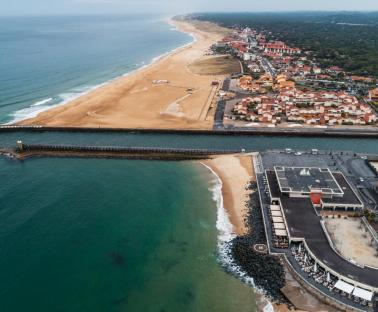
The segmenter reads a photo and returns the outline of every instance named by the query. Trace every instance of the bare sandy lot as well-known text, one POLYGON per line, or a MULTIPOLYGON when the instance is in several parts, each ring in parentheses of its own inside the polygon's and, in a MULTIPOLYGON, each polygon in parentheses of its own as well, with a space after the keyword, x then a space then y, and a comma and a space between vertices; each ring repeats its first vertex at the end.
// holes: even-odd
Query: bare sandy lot
POLYGON ((197 60, 192 63, 188 66, 189 70, 193 73, 201 75, 229 75, 235 73, 240 72, 240 64, 238 60, 229 56, 207 56, 209 57, 204 57, 197 60))
POLYGON ((346 219, 340 218, 329 218, 324 222, 337 251, 343 256, 348 259, 350 259, 362 265, 366 265, 378 268, 378 258, 375 246, 370 244, 371 240, 369 233, 367 233, 358 218, 350 218, 346 219))
POLYGON ((211 75, 201 75, 191 72, 188 65, 200 60, 204 57, 205 53, 212 44, 224 37, 228 30, 210 23, 202 22, 195 22, 191 23, 179 21, 170 21, 182 31, 193 34, 197 42, 174 52, 148 67, 125 77, 119 79, 71 102, 41 113, 37 117, 18 122, 25 125, 66 126, 89 127, 156 128, 170 129, 174 128, 185 129, 209 129, 212 125, 211 119, 206 120, 207 111, 210 107, 211 99, 216 93, 215 87, 211 85, 213 80, 223 81, 224 76, 216 73, 211 75), (164 80, 165 82, 156 84, 156 80, 164 80))

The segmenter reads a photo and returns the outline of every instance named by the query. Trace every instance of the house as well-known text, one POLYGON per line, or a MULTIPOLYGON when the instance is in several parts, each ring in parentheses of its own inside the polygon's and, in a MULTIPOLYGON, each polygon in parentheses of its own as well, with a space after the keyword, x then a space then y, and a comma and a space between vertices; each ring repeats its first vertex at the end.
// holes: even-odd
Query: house
POLYGON ((264 47, 266 53, 274 53, 279 55, 286 54, 300 54, 301 52, 301 50, 297 48, 292 48, 287 46, 284 42, 278 41, 274 41, 272 42, 266 43, 264 47))
POLYGON ((250 53, 244 53, 243 56, 243 60, 246 61, 253 61, 257 58, 256 57, 254 54, 250 53))
POLYGON ((277 98, 278 102, 289 121, 293 121, 302 122, 309 125, 334 125, 338 124, 355 125, 361 125, 372 124, 377 121, 377 117, 370 106, 361 102, 355 97, 343 92, 318 91, 306 92, 294 89, 289 92, 283 89, 277 98))
POLYGON ((318 75, 322 73, 322 69, 320 67, 314 66, 313 69, 314 74, 318 75))
POLYGON ((283 81, 278 84, 278 88, 280 92, 284 90, 291 90, 295 89, 295 82, 291 81, 283 81))
POLYGON ((374 89, 373 89, 369 91, 369 94, 368 99, 371 101, 378 102, 378 88, 374 89))
POLYGON ((302 71, 304 75, 308 75, 311 74, 311 70, 312 70, 311 66, 303 66, 302 71))
POLYGON ((332 66, 328 69, 328 73, 329 72, 333 74, 340 74, 342 71, 343 73, 343 69, 339 68, 341 67, 336 66, 332 66))
POLYGON ((251 64, 250 64, 247 66, 252 73, 260 73, 261 71, 260 66, 258 64, 254 63, 253 63, 251 64))
POLYGON ((358 82, 371 83, 373 82, 373 78, 369 77, 359 76, 352 75, 351 77, 350 75, 350 80, 354 82, 358 82))

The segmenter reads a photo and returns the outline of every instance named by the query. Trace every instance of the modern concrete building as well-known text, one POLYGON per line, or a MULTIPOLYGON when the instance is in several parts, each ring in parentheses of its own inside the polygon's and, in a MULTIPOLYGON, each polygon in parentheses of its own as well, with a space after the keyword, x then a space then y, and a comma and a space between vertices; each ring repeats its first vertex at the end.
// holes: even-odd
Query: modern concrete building
POLYGON ((276 166, 273 171, 267 172, 267 177, 270 182, 269 185, 272 197, 277 200, 282 196, 286 196, 292 198, 309 198, 314 207, 323 209, 362 210, 363 205, 357 194, 341 172, 336 172, 332 173, 328 168, 302 167, 290 167, 276 166))
POLYGON ((331 172, 328 168, 292 167, 277 166, 272 170, 266 170, 265 173, 270 201, 269 211, 272 221, 273 229, 277 238, 288 242, 288 246, 302 246, 298 247, 292 247, 296 257, 300 257, 303 263, 311 264, 310 274, 317 274, 322 276, 325 284, 330 285, 331 279, 336 279, 330 288, 339 290, 352 298, 359 298, 371 303, 378 290, 378 270, 367 266, 363 267, 349 261, 336 252, 325 228, 323 219, 318 212, 321 209, 331 209, 354 210, 364 207, 357 194, 341 172, 331 172))

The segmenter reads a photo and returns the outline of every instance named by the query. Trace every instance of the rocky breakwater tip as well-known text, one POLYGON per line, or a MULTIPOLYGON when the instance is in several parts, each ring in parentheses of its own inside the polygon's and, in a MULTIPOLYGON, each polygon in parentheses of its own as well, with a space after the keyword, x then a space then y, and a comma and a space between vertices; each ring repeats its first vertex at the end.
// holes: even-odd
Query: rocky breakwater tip
POLYGON ((263 221, 257 189, 257 185, 254 181, 248 186, 252 191, 246 206, 248 209, 248 213, 244 221, 247 225, 249 230, 247 235, 235 237, 231 242, 230 254, 235 262, 248 277, 253 278, 255 287, 263 292, 272 302, 289 304, 280 289, 285 286, 285 272, 279 257, 268 254, 264 252, 262 246, 266 245, 266 239, 263 221))

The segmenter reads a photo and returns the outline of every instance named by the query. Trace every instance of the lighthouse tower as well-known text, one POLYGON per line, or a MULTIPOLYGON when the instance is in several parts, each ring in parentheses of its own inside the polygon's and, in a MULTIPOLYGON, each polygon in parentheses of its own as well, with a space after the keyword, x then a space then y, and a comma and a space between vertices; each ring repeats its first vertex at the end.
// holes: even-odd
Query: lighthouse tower
POLYGON ((21 152, 23 152, 24 148, 23 147, 23 142, 20 140, 17 141, 18 150, 21 152))

